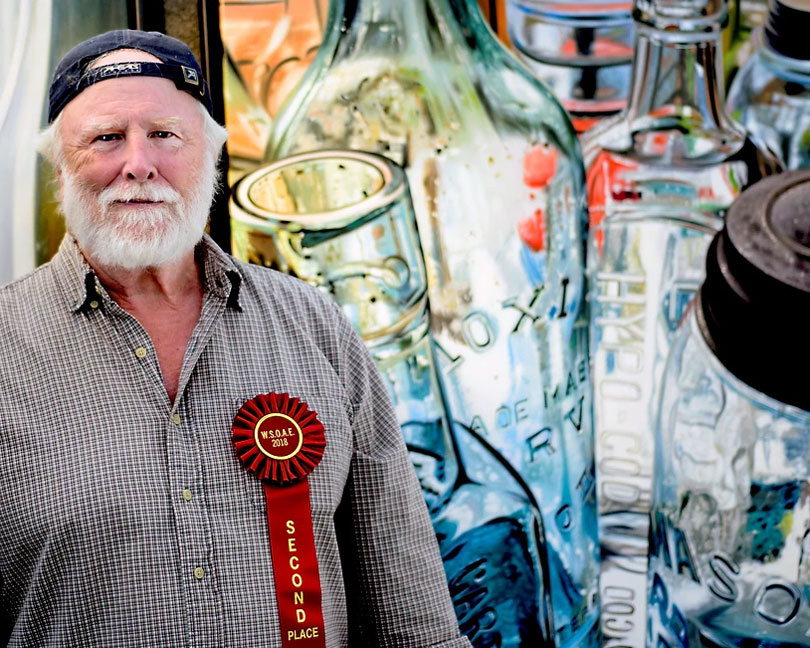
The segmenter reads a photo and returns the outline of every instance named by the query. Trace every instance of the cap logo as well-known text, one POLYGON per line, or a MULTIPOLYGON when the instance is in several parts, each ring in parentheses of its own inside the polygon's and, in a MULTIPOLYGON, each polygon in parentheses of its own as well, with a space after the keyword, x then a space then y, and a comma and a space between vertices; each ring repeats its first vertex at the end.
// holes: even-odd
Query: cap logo
POLYGON ((199 85, 199 78, 197 73, 194 69, 181 65, 184 77, 186 81, 194 85, 199 85))
POLYGON ((99 67, 97 72, 93 73, 101 78, 113 76, 125 75, 140 74, 141 70, 141 63, 119 63, 117 64, 112 64, 99 67))

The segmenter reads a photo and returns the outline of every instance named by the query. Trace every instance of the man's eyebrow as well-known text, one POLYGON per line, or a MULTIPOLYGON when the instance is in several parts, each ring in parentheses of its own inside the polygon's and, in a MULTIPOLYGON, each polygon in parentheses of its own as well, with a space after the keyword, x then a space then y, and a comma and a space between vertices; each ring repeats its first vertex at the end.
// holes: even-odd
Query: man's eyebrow
POLYGON ((94 136, 100 133, 117 131, 122 129, 124 125, 119 121, 106 121, 102 122, 100 121, 88 124, 82 128, 81 133, 82 137, 87 137, 94 136))
POLYGON ((152 123, 153 127, 160 129, 175 130, 182 126, 182 120, 175 117, 157 120, 152 123))

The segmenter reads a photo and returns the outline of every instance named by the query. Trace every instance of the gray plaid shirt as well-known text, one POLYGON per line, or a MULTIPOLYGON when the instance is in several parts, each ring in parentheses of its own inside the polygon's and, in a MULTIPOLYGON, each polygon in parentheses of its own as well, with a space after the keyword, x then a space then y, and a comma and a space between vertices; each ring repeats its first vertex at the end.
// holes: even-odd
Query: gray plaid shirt
POLYGON ((187 347, 175 404, 167 398, 154 348, 144 329, 109 296, 69 235, 52 261, 0 290, 0 638, 12 646, 188 646, 281 647, 264 498, 260 482, 242 468, 231 446, 231 422, 241 404, 260 393, 286 392, 307 402, 326 427, 327 447, 322 461, 310 476, 314 533, 321 577, 327 646, 468 647, 468 641, 459 637, 434 534, 385 389, 361 340, 327 297, 300 281, 266 269, 235 262, 206 237, 198 250, 204 269, 204 299, 201 316, 187 347))

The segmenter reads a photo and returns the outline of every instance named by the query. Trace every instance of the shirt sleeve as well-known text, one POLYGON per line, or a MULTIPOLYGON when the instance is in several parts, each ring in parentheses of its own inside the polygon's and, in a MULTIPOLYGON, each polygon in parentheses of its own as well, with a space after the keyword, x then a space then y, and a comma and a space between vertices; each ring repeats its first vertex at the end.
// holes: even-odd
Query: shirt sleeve
POLYGON ((337 519, 339 540, 347 591, 347 603, 351 632, 350 645, 408 648, 470 648, 469 640, 460 636, 435 535, 416 475, 414 471, 388 394, 371 356, 357 333, 341 316, 341 359, 345 371, 344 379, 352 404, 355 447, 347 486, 337 519))

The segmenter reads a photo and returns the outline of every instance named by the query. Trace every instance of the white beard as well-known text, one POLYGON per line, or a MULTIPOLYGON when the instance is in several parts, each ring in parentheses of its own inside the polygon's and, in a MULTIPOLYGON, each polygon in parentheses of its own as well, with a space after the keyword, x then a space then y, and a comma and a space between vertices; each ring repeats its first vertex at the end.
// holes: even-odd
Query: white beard
POLYGON ((133 181, 125 186, 109 187, 97 193, 85 186, 64 167, 62 173, 62 209, 68 231, 75 237, 81 249, 87 256, 100 265, 134 270, 160 266, 176 261, 193 249, 203 236, 217 183, 216 159, 208 156, 202 167, 197 171, 198 179, 187 200, 171 187, 133 181), (128 200, 162 201, 163 204, 147 208, 129 209, 114 203, 128 200))

